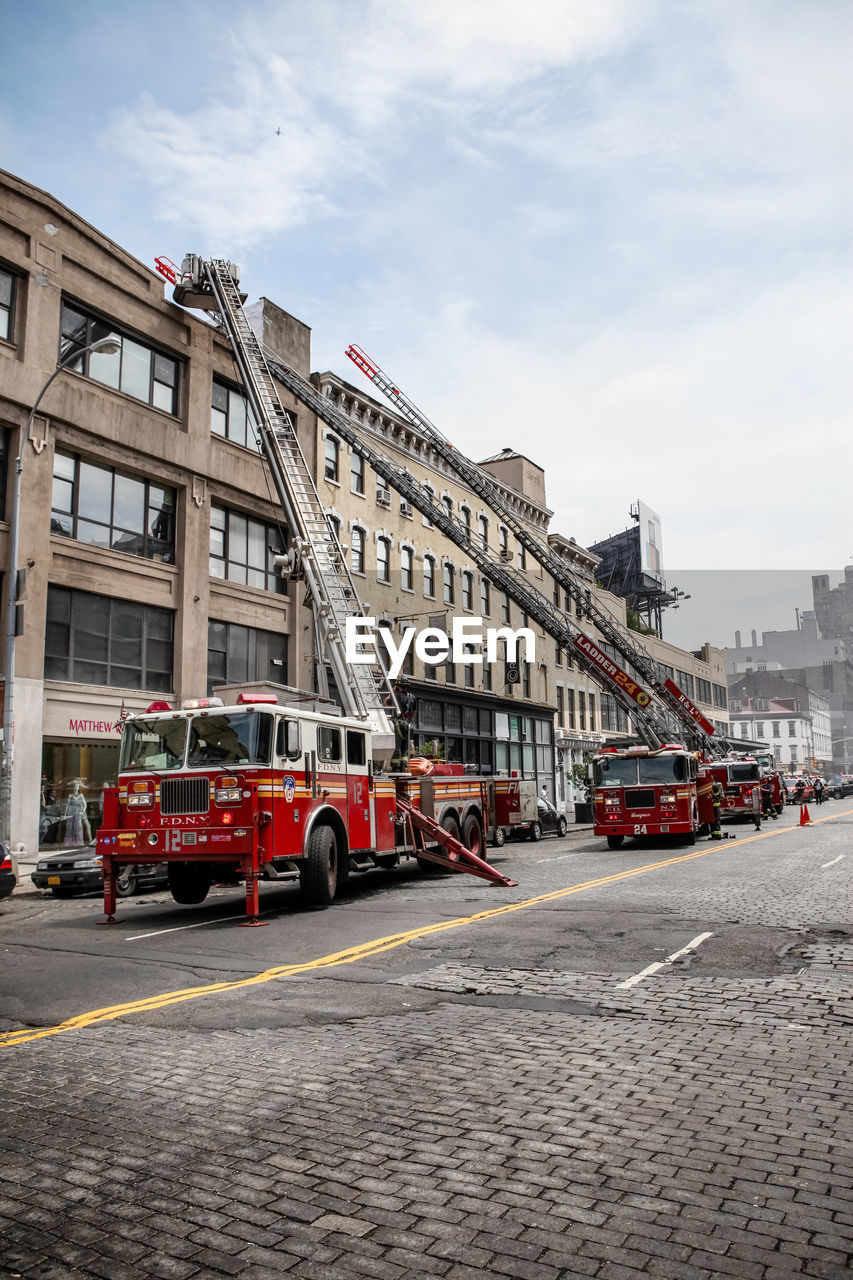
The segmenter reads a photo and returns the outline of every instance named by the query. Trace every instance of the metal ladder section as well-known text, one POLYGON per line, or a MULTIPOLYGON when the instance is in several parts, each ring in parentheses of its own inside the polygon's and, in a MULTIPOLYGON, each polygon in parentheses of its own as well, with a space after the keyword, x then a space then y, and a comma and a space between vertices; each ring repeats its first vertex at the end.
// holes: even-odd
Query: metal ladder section
POLYGON ((651 688, 669 715, 666 734, 685 733, 710 754, 717 756, 727 754, 724 745, 707 736, 684 711, 678 700, 664 684, 668 674, 633 638, 628 630, 592 599, 592 594, 557 554, 519 519, 499 489, 481 469, 451 444, 438 429, 391 380, 361 348, 351 343, 345 353, 375 386, 382 391, 397 412, 420 431, 443 460, 492 510, 499 514, 516 539, 571 597, 582 614, 594 622, 600 634, 651 688))
POLYGON ((434 863, 448 870, 463 871, 498 885, 506 887, 516 887, 518 882, 504 875, 474 853, 435 820, 415 806, 398 785, 396 799, 397 811, 405 817, 410 826, 412 844, 418 858, 434 863), (427 836, 437 844, 432 847, 425 842, 427 836))
POLYGON ((347 715, 369 720, 377 734, 394 734, 384 708, 382 683, 393 704, 393 694, 383 668, 345 663, 344 629, 347 616, 365 614, 339 544, 324 511, 309 468, 302 452, 291 416, 282 405, 262 348, 245 315, 238 288, 227 261, 211 260, 201 264, 233 351, 251 407, 259 425, 262 445, 314 605, 320 632, 347 715))
MULTIPOLYGON (((267 351, 266 364, 272 374, 369 464, 371 468, 470 558, 493 585, 503 592, 564 649, 571 653, 577 664, 600 684, 607 683, 607 674, 574 643, 586 634, 554 602, 531 584, 521 570, 513 568, 466 526, 461 520, 435 501, 431 491, 403 468, 396 465, 366 442, 347 419, 306 380, 267 351)), ((616 684, 608 684, 608 690, 631 718, 641 739, 654 750, 672 736, 672 730, 653 705, 641 707, 616 684)))

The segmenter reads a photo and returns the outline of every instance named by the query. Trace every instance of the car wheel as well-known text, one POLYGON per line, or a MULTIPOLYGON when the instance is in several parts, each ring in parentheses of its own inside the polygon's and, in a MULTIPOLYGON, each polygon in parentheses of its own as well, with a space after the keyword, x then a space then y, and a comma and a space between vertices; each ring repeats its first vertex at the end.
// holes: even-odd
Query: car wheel
POLYGON ((531 824, 528 835, 528 839, 533 842, 537 842, 541 840, 542 836, 542 829, 541 825, 537 820, 531 824))
POLYGON ((504 847, 506 840, 506 834, 503 827, 497 826, 492 839, 492 843, 495 848, 500 848, 504 847))
POLYGON ((557 833, 560 838, 564 837, 567 832, 567 822, 564 816, 560 816, 557 826, 557 833))
POLYGON ((135 892, 137 881, 134 867, 126 865, 119 868, 115 878, 116 895, 123 898, 130 896, 135 892))
POLYGON ((608 848, 613 850, 621 848, 625 837, 621 835, 610 835, 606 836, 608 848))
POLYGON ((51 891, 54 897, 62 899, 67 899, 72 897, 75 892, 71 889, 66 887, 52 887, 51 891))

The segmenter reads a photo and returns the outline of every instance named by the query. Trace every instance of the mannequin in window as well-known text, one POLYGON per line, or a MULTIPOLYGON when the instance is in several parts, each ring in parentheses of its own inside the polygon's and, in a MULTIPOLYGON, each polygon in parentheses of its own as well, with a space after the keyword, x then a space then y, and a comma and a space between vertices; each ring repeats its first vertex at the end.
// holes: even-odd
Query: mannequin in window
POLYGON ((75 779, 65 805, 65 811, 66 829, 64 841, 65 845, 80 845, 84 843, 90 843, 92 838, 90 825, 87 814, 86 800, 80 789, 80 781, 75 779))

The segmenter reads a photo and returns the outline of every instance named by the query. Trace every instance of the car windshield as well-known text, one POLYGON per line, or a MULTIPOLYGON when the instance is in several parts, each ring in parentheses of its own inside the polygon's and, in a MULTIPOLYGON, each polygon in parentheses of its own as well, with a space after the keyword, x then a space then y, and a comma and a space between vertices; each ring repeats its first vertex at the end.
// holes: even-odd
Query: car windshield
POLYGON ((122 738, 119 768, 121 772, 132 771, 156 771, 179 767, 183 762, 187 725, 183 717, 171 717, 134 718, 126 722, 122 738))
POLYGON ((599 760, 595 762, 595 782, 597 786, 623 786, 636 784, 637 778, 637 758, 625 758, 613 757, 599 760))
POLYGON ((753 763, 744 764, 728 765, 728 780, 732 783, 754 781, 758 780, 758 765, 753 763))
POLYGON ((639 758, 639 783, 652 784, 686 780, 686 774, 682 756, 663 755, 657 757, 639 758))
POLYGON ((252 710, 218 715, 204 714, 194 716, 191 721, 187 764, 191 767, 228 767, 250 764, 270 764, 271 754, 273 715, 252 710))

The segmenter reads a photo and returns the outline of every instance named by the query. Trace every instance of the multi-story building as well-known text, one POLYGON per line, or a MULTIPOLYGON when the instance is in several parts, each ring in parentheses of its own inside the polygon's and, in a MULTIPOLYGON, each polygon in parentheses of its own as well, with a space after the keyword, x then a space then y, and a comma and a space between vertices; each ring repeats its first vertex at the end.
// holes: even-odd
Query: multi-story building
POLYGON ((792 771, 818 769, 828 773, 832 755, 829 699, 768 672, 763 678, 746 676, 732 685, 729 692, 730 717, 735 736, 751 742, 763 742, 772 748, 776 762, 792 771))

